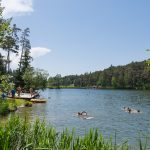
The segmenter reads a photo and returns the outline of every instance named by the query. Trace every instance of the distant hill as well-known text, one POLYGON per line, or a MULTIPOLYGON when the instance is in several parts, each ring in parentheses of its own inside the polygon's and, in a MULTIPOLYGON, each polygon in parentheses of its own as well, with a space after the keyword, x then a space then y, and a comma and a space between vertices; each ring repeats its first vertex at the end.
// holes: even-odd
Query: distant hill
POLYGON ((122 66, 110 66, 109 68, 105 69, 102 71, 98 71, 90 73, 87 73, 79 75, 69 75, 64 77, 58 76, 51 78, 50 77, 48 82, 50 87, 73 87, 84 88, 82 87, 89 88, 107 88, 126 89, 150 89, 150 70, 147 70, 146 67, 146 61, 141 61, 143 62, 133 62, 129 64, 122 66))

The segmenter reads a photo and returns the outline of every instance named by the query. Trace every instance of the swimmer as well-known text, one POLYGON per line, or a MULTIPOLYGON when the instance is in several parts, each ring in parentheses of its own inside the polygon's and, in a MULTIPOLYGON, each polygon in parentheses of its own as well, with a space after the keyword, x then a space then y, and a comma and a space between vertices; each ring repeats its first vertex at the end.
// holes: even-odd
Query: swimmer
POLYGON ((127 109, 130 114, 131 112, 131 110, 128 106, 128 109, 127 109))
POLYGON ((126 112, 134 114, 138 113, 142 113, 141 112, 138 108, 138 110, 128 107, 125 107, 125 106, 121 109, 124 110, 126 112))
POLYGON ((81 115, 86 116, 87 116, 87 112, 83 111, 81 114, 81 115))
POLYGON ((78 112, 78 116, 82 115, 82 113, 78 112))
POLYGON ((87 116, 87 112, 83 111, 84 112, 79 112, 77 113, 79 117, 80 116, 87 116))
POLYGON ((95 118, 91 116, 88 116, 86 111, 81 111, 83 112, 79 112, 76 114, 79 118, 84 119, 85 119, 89 120, 95 118))

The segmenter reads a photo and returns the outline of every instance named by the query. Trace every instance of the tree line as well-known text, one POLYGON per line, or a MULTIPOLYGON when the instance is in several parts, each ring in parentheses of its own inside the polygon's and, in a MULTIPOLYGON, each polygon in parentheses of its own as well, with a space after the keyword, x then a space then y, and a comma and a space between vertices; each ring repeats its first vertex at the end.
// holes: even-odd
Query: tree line
POLYGON ((33 59, 30 54, 31 52, 31 46, 29 36, 30 38, 30 30, 29 28, 21 29, 15 24, 12 25, 12 19, 14 18, 9 18, 7 19, 3 17, 3 10, 6 9, 1 6, 1 0, 0 1, 0 86, 6 78, 9 83, 13 82, 16 87, 19 86, 26 88, 32 87, 33 88, 42 88, 46 87, 48 74, 45 70, 40 69, 36 69, 31 66, 31 63, 33 59), (10 56, 13 54, 16 54, 19 58, 18 68, 16 70, 12 70, 10 65, 12 61, 10 56), (36 82, 40 80, 40 82, 36 82))
POLYGON ((55 86, 56 87, 67 86, 65 87, 72 85, 72 87, 76 87, 83 88, 81 87, 98 88, 106 88, 125 89, 150 89, 150 70, 146 68, 147 64, 147 61, 143 61, 141 62, 133 62, 129 64, 122 66, 116 66, 116 67, 111 65, 109 68, 105 69, 102 71, 98 71, 91 73, 92 72, 79 75, 71 75, 63 77, 60 76, 62 75, 57 75, 54 77, 50 77, 48 81, 49 86, 51 87, 55 86))

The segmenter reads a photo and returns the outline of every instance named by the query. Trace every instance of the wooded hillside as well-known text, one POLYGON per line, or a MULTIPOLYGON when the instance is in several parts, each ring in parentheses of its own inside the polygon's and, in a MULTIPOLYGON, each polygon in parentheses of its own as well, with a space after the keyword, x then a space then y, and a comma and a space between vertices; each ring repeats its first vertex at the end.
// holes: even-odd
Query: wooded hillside
POLYGON ((147 64, 146 61, 141 61, 143 62, 133 62, 124 66, 110 66, 109 68, 105 69, 102 71, 98 71, 91 73, 87 73, 79 75, 70 75, 63 77, 60 76, 62 75, 57 75, 54 77, 49 78, 49 86, 58 86, 56 87, 65 86, 84 87, 103 88, 110 88, 129 89, 150 89, 150 70, 146 69, 147 64))

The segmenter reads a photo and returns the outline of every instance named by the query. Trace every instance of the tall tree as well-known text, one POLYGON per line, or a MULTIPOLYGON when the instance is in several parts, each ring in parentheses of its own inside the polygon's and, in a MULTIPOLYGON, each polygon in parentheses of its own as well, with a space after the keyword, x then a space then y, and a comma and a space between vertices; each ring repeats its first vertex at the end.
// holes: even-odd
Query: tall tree
POLYGON ((30 48, 31 50, 30 40, 27 38, 29 38, 29 34, 30 32, 29 28, 26 28, 26 29, 22 31, 20 43, 21 43, 21 54, 20 58, 19 67, 17 71, 15 73, 15 78, 16 86, 25 86, 25 82, 24 81, 23 76, 26 70, 27 69, 29 68, 30 70, 31 66, 30 64, 32 60, 32 57, 30 55, 30 48))
POLYGON ((22 33, 21 37, 21 41, 20 41, 22 49, 21 51, 21 55, 19 65, 19 71, 22 72, 20 71, 25 71, 26 68, 30 66, 30 61, 31 63, 32 57, 30 55, 30 51, 31 47, 30 40, 28 39, 30 31, 29 28, 26 28, 22 33))
POLYGON ((18 53, 18 49, 19 47, 17 43, 18 38, 17 40, 17 38, 16 25, 13 26, 13 28, 11 28, 11 20, 13 19, 9 18, 11 19, 4 19, 2 15, 3 9, 0 4, 0 48, 2 48, 5 52, 6 50, 7 54, 6 59, 7 57, 6 66, 7 72, 11 71, 10 70, 10 55, 11 51, 13 53, 18 53))

